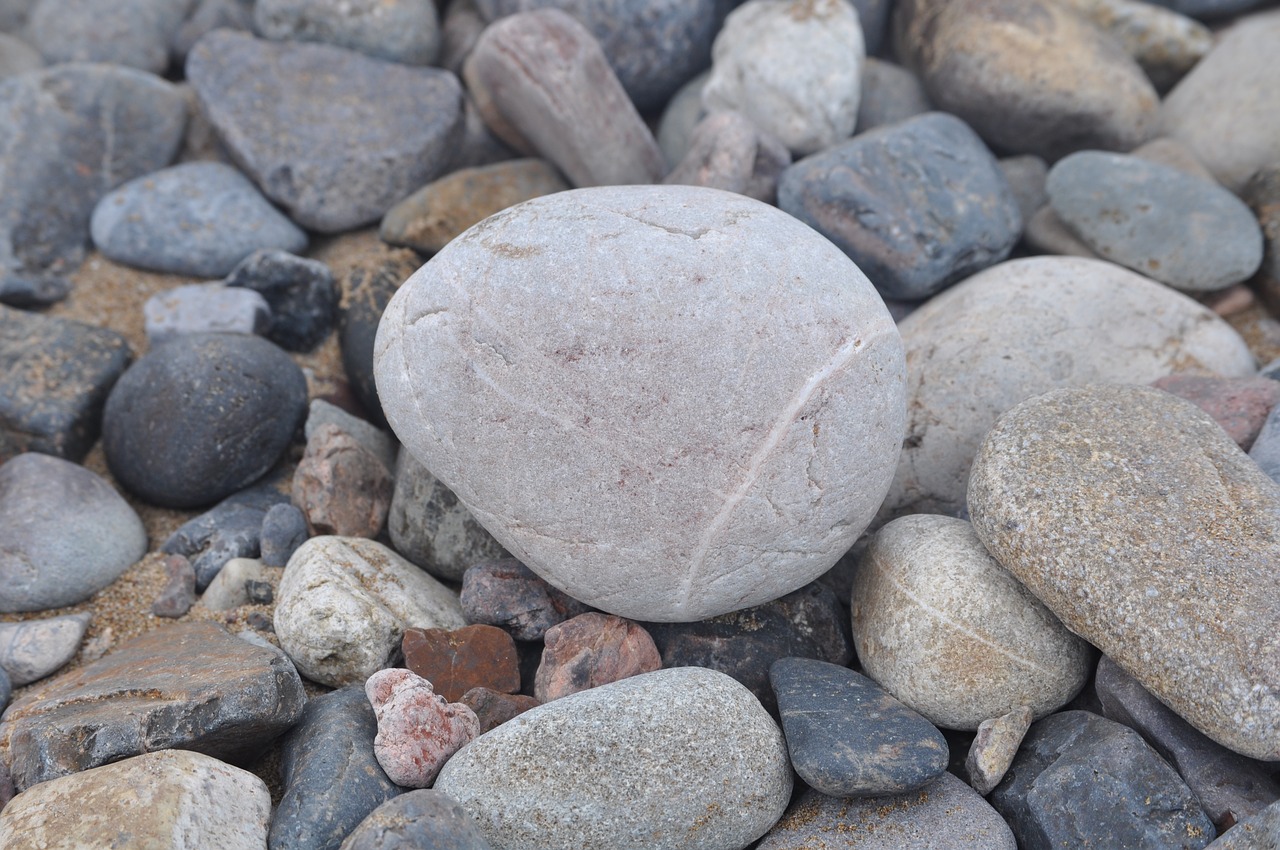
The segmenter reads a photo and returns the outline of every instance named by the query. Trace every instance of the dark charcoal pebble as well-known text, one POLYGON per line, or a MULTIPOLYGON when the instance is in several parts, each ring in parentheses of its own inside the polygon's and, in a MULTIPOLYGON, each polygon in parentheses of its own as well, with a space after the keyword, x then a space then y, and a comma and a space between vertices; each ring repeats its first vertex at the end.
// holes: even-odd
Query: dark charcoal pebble
POLYGON ((945 738, 929 721, 890 695, 872 680, 845 667, 810 658, 784 658, 774 662, 769 671, 793 768, 810 787, 829 796, 841 797, 891 794, 914 790, 937 778, 947 767, 950 752, 945 738))
POLYGON ((99 433, 102 410, 111 389, 133 358, 127 342, 119 333, 81 323, 0 307, 0 463, 24 451, 37 451, 79 462, 88 453, 99 433))
POLYGON ((1215 828, 1186 784, 1132 729, 1083 710, 1056 713, 1032 725, 1003 781, 989 794, 988 801, 1007 819, 1023 850, 1046 850, 1050 848, 1113 847, 1129 850, 1162 850, 1203 848, 1216 836, 1215 828))
POLYGON ((260 554, 260 536, 267 512, 273 507, 287 505, 289 498, 269 486, 262 485, 230 495, 208 511, 188 521, 171 534, 161 548, 165 553, 182 555, 192 560, 197 587, 202 593, 226 563, 233 558, 254 558, 260 554))
POLYGON ((387 252, 380 262, 358 267, 349 274, 346 287, 347 299, 339 320, 339 339, 344 369, 353 392, 373 423, 381 427, 387 426, 378 397, 373 372, 373 349, 379 323, 387 304, 400 286, 422 264, 413 252, 401 249, 387 252))
POLYGON ((522 713, 541 704, 535 697, 521 694, 508 694, 477 686, 464 693, 459 701, 472 709, 480 723, 480 734, 485 733, 510 720, 522 713))
POLYGON ((272 310, 272 322, 266 334, 268 338, 285 349, 293 351, 309 351, 322 341, 333 328, 338 302, 337 288, 331 270, 322 262, 297 256, 281 250, 262 250, 253 253, 237 266, 224 281, 225 285, 247 287, 261 293, 272 310))
POLYGON ((868 132, 798 162, 782 173, 778 190, 778 206, 816 229, 848 254, 886 298, 924 299, 948 285, 1005 259, 1022 233, 1018 203, 996 159, 970 127, 950 113, 932 112, 868 132))
POLYGON ((751 690, 770 713, 777 713, 777 703, 768 679, 770 667, 776 660, 787 657, 814 658, 840 665, 847 665, 853 658, 852 642, 848 632, 848 616, 829 587, 815 582, 769 603, 693 623, 643 623, 660 652, 663 667, 698 666, 720 671, 734 678, 751 690))
POLYGON ((491 850, 491 846, 484 838, 469 815, 454 801, 442 792, 431 789, 418 789, 401 795, 379 807, 357 827, 342 850, 491 850))
POLYGON ((308 537, 305 515, 295 506, 287 502, 271 506, 262 517, 260 540, 260 557, 265 566, 284 567, 294 552, 308 537))
POLYGON ((286 735, 282 744, 284 793, 273 819, 269 836, 270 850, 336 850, 357 825, 379 806, 403 791, 385 775, 374 754, 373 741, 377 731, 376 717, 362 686, 351 686, 310 699, 298 724, 286 735))
POLYGON ((195 572, 190 562, 185 556, 170 554, 163 560, 167 577, 166 584, 153 602, 151 610, 154 616, 169 618, 177 618, 186 614, 195 602, 195 572))
POLYGON ((498 626, 506 630, 518 641, 540 641, 549 628, 568 619, 590 611, 590 607, 561 592, 515 559, 501 559, 478 563, 467 569, 462 579, 461 604, 464 616, 468 622, 498 626))
POLYGON ((103 423, 103 442, 108 466, 123 486, 146 500, 165 507, 189 508, 210 504, 261 478, 280 458, 306 415, 307 385, 301 370, 283 351, 264 339, 250 336, 199 334, 176 338, 152 350, 120 378, 107 401, 103 423))

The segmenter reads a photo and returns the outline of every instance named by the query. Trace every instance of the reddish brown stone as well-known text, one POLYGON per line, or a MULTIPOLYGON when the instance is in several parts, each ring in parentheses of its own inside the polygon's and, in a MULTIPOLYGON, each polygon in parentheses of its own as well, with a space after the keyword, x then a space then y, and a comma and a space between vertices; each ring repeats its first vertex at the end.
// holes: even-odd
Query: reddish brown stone
POLYGON ((1248 451, 1260 432, 1270 411, 1280 400, 1280 383, 1265 377, 1232 378, 1184 374, 1175 374, 1157 380, 1151 385, 1194 403, 1211 416, 1243 450, 1248 451))
POLYGON ((528 710, 541 704, 535 697, 525 695, 501 693, 484 687, 476 687, 466 692, 459 701, 473 710, 480 723, 480 731, 482 735, 528 710))
POLYGON ((431 682, 435 691, 451 703, 459 701, 465 693, 474 688, 482 687, 505 693, 515 693, 521 688, 516 646, 511 636, 501 629, 487 625, 470 625, 456 630, 411 628, 405 631, 402 644, 406 667, 431 682))
POLYGON ((552 627, 545 635, 545 647, 535 679, 535 696, 544 703, 575 693, 662 668, 661 658, 651 637, 641 625, 623 618, 596 612, 589 612, 552 627))
POLYGON ((467 622, 495 625, 507 630, 517 640, 530 641, 541 640, 550 627, 592 609, 555 588, 514 558, 480 562, 468 568, 463 577, 461 604, 467 622))
POLYGON ((390 473, 379 458, 337 426, 327 422, 315 430, 308 441, 306 451, 294 475, 292 486, 292 502, 304 513, 311 536, 324 535, 373 538, 381 531, 386 520, 393 492, 393 481, 390 473))

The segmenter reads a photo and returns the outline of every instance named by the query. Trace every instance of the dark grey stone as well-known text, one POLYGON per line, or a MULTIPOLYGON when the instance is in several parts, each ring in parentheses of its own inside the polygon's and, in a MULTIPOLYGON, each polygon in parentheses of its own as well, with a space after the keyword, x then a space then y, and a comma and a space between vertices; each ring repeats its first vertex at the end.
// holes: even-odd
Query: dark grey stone
POLYGON ((1280 784, 1270 776, 1275 767, 1232 752, 1202 734, 1152 695, 1110 658, 1102 655, 1095 677, 1095 689, 1106 717, 1134 729, 1167 761, 1177 770, 1220 831, 1238 821, 1258 813, 1280 798, 1280 784))
POLYGON ((257 646, 235 637, 217 624, 187 621, 149 632, 118 646, 104 658, 70 672, 13 702, 0 722, 0 739, 6 741, 14 780, 19 790, 41 782, 158 749, 187 749, 239 764, 258 758, 267 744, 294 725, 304 710, 305 696, 300 678, 287 657, 277 649, 257 646))
POLYGON ((372 423, 381 427, 387 425, 378 396, 373 371, 373 354, 378 325, 388 303, 399 287, 421 264, 412 252, 402 251, 387 256, 380 261, 356 268, 347 277, 345 303, 339 318, 339 341, 344 369, 351 388, 372 423))
POLYGON ((1202 848, 1216 837, 1215 828, 1186 784, 1134 731, 1125 726, 1084 711, 1069 711, 1051 715, 1032 725, 1003 781, 991 793, 987 799, 1007 819, 1023 850, 1046 850, 1050 848, 1123 847, 1127 850, 1162 850, 1202 848))
POLYGON ((335 280, 328 266, 319 261, 296 256, 284 250, 260 250, 249 255, 233 269, 224 282, 227 286, 251 288, 261 294, 271 308, 272 320, 266 336, 278 345, 290 351, 309 351, 321 342, 333 328, 337 312, 338 296, 335 280))
POLYGON ((661 108, 680 86, 710 64, 711 46, 717 30, 717 0, 476 0, 477 9, 490 22, 509 15, 545 8, 557 8, 570 14, 582 23, 599 41, 611 68, 638 109, 644 111, 661 108))
POLYGON ((11 33, 18 33, 25 25, 30 9, 34 4, 36 0, 0 0, 0 31, 11 33))
POLYGON ((906 300, 922 298, 1005 259, 1022 233, 1017 200, 992 153, 963 121, 946 113, 933 112, 869 132, 794 164, 782 174, 778 191, 779 206, 823 234, 849 255, 884 296, 906 300))
POLYGON ((110 390, 133 358, 125 337, 111 330, 0 306, 0 463, 21 452, 36 451, 80 462, 99 436, 103 408, 110 390))
POLYGON ((170 45, 191 4, 191 0, 37 0, 29 14, 24 36, 36 46, 50 63, 86 62, 107 63, 133 67, 156 74, 163 74, 168 67, 170 45))
MULTIPOLYGON (((7 707, 12 695, 12 683, 7 673, 0 666, 0 713, 7 707)), ((4 806, 3 803, 8 801, 0 801, 0 807, 4 806)), ((12 789, 10 783, 10 796, 12 796, 12 789)))
POLYGON ((0 80, 0 148, 6 152, 0 165, 0 302, 17 305, 49 303, 65 296, 71 286, 66 276, 82 262, 88 243, 89 215, 102 195, 124 182, 168 165, 179 149, 187 115, 185 100, 174 86, 150 74, 117 66, 71 64, 0 80))
POLYGON ((442 792, 430 789, 418 789, 402 795, 382 805, 367 817, 351 835, 343 850, 491 850, 492 846, 484 838, 469 815, 453 800, 442 792))
POLYGON ((308 531, 304 514, 295 505, 285 503, 272 506, 263 516, 260 535, 260 553, 262 562, 267 566, 276 567, 284 567, 293 553, 308 537, 308 531))
POLYGON ((1250 178, 1241 191, 1240 196, 1249 206, 1257 218, 1262 230, 1264 242, 1263 259, 1259 270, 1251 284, 1262 296, 1264 301, 1275 315, 1280 308, 1280 162, 1260 169, 1250 178))
POLYGON ((845 667, 810 658, 784 658, 774 662, 769 671, 793 768, 812 789, 836 797, 894 794, 917 789, 937 778, 948 767, 949 749, 943 734, 923 717, 900 702, 869 678, 845 667))
POLYGON ((643 623, 658 648, 664 668, 692 666, 705 667, 725 673, 746 686, 772 714, 777 714, 777 704, 769 679, 769 669, 776 660, 788 657, 813 658, 843 666, 854 658, 847 613, 842 609, 833 592, 825 585, 815 582, 769 603, 692 623, 643 623))
POLYGON ((891 0, 851 0, 858 14, 863 33, 866 55, 873 56, 879 53, 884 42, 887 31, 892 4, 891 0))
POLYGON ((273 817, 268 842, 269 850, 337 850, 350 833, 372 812, 404 791, 387 777, 375 757, 372 743, 378 730, 375 715, 362 686, 354 685, 310 699, 299 722, 282 740, 282 777, 285 791, 273 817))
POLYGON ((1208 846, 1208 850, 1280 850, 1280 801, 1258 814, 1245 820, 1229 830, 1208 846))
POLYGON ((446 170, 463 133, 463 93, 456 76, 446 71, 387 62, 329 45, 263 41, 231 30, 215 30, 199 40, 189 54, 185 70, 204 111, 235 159, 268 197, 285 207, 293 221, 320 232, 339 232, 377 221, 392 205, 446 170))
POLYGON ((198 591, 203 592, 226 563, 234 558, 257 558, 260 553, 260 535, 268 512, 275 507, 287 506, 290 498, 269 487, 255 487, 250 490, 232 494, 208 511, 190 520, 175 530, 162 546, 164 553, 181 555, 191 560, 198 591))
POLYGON ((103 418, 103 442, 107 463, 118 482, 144 499, 166 507, 190 508, 210 504, 247 486, 268 472, 285 451, 306 414, 307 383, 300 369, 283 351, 261 337, 196 333, 177 338, 152 350, 121 377, 108 399, 103 418))
POLYGON ((930 111, 932 107, 920 81, 911 71, 893 63, 868 57, 863 66, 856 129, 856 133, 863 133, 880 126, 891 125, 930 111))
MULTIPOLYGON (((473 564, 463 575, 460 602, 467 623, 497 626, 506 630, 519 642, 540 641, 550 627, 593 609, 560 591, 515 559, 506 558, 473 564)), ((521 681, 532 684, 541 655, 540 646, 537 652, 521 654, 521 681), (526 663, 532 666, 531 670, 525 671, 526 663)))
POLYGON ((225 276, 254 251, 268 249, 299 252, 307 248, 307 235, 267 201, 248 178, 232 166, 216 162, 189 162, 160 170, 126 183, 103 197, 93 211, 89 228, 95 244, 105 256, 123 264, 163 272, 207 278, 225 276))

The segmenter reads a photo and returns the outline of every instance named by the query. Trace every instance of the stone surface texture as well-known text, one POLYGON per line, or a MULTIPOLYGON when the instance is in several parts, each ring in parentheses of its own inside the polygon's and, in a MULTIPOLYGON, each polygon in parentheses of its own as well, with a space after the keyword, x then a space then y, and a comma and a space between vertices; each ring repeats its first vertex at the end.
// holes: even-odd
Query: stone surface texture
POLYGON ((534 683, 534 696, 544 703, 616 681, 660 669, 663 662, 652 639, 641 625, 625 619, 596 612, 588 612, 553 626, 544 634, 544 647, 534 683))
POLYGON ((1033 720, 1033 715, 1030 707, 1022 706, 1002 716, 985 720, 979 726, 965 761, 965 771, 974 790, 985 796, 1002 780, 1014 758, 1033 720))
POLYGON ((383 529, 391 503, 393 488, 391 473, 379 457, 336 424, 319 425, 308 437, 306 450, 292 478, 292 501, 304 514, 311 534, 375 538, 383 529))
POLYGON ((724 110, 709 115, 694 128, 685 157, 664 179, 663 183, 702 186, 738 193, 769 203, 775 202, 779 175, 791 162, 791 154, 779 140, 759 129, 741 113, 724 110))
POLYGON ((509 632, 518 641, 540 641, 550 627, 587 612, 589 607, 553 587, 518 561, 509 558, 475 563, 463 575, 460 599, 464 614, 469 622, 498 626, 509 632))
POLYGON ((874 289, 847 257, 792 217, 749 198, 704 188, 628 186, 572 191, 528 202, 481 223, 441 252, 401 288, 383 316, 376 345, 376 372, 384 409, 402 443, 442 481, 511 554, 572 596, 614 614, 649 620, 693 621, 773 599, 821 575, 851 545, 880 503, 903 430, 903 366, 898 332, 874 289))
POLYGON ((516 645, 509 634, 495 626, 472 624, 456 630, 414 628, 406 629, 402 641, 405 667, 430 682, 435 691, 449 703, 459 702, 468 691, 478 687, 513 694, 520 690, 521 684, 516 645))
POLYGON ((471 819, 457 803, 441 792, 435 790, 419 789, 401 795, 377 808, 351 833, 341 846, 341 850, 409 850, 413 848, 440 848, 444 850, 492 850, 471 819))
POLYGON ((396 668, 377 671, 365 682, 365 690, 377 718, 378 731, 373 743, 374 754, 389 778, 403 787, 426 788, 434 782, 440 769, 453 754, 480 734, 479 720, 469 707, 460 703, 451 703, 433 691, 431 683, 409 670, 396 668))
POLYGON ((440 29, 436 4, 430 0, 292 0, 262 0, 253 4, 254 30, 268 39, 327 43, 357 51, 380 59, 414 65, 434 64, 440 48, 440 29))
POLYGON ((1211 416, 1241 449, 1247 452, 1256 440, 1270 412, 1280 401, 1280 382, 1262 376, 1233 378, 1198 375, 1171 375, 1153 382, 1152 386, 1191 401, 1211 416))
POLYGON ((219 283, 196 283, 177 286, 157 293, 146 301, 143 310, 148 345, 155 347, 181 335, 195 333, 263 334, 270 326, 272 319, 269 305, 258 293, 243 289, 231 289, 219 283))
POLYGON ((0 624, 0 663, 13 686, 24 686, 45 677, 67 663, 79 648, 81 640, 92 618, 89 612, 42 619, 0 624))

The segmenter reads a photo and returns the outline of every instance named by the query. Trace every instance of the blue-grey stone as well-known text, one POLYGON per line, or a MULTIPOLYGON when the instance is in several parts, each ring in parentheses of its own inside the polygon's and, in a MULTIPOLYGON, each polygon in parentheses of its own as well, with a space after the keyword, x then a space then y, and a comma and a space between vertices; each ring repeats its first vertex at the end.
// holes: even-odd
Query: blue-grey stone
POLYGON ((230 288, 218 283, 198 283, 177 286, 157 293, 147 300, 144 306, 144 325, 149 344, 154 347, 182 334, 199 333, 263 334, 271 324, 271 311, 265 299, 257 292, 240 288, 230 288))
POLYGON ((178 554, 190 559, 195 575, 197 590, 203 592, 226 563, 234 558, 256 558, 260 553, 260 535, 267 513, 274 507, 287 505, 288 497, 269 486, 258 486, 228 496, 211 509, 185 523, 172 533, 162 546, 162 551, 168 554, 178 554))
POLYGON ((435 0, 293 0, 256 0, 253 11, 255 31, 267 39, 325 43, 346 48, 389 61, 418 65, 435 64, 441 41, 440 25, 435 0))
POLYGON ((1269 413, 1261 431, 1249 451, 1249 455, 1270 478, 1280 484, 1280 406, 1276 406, 1269 413))
POLYGON ((272 567, 284 567, 294 552, 308 537, 308 531, 304 514, 295 505, 282 503, 273 506, 263 514, 260 533, 260 556, 264 565, 272 567))
POLYGON ((104 255, 120 263, 156 271, 207 278, 224 277, 254 251, 270 248, 298 253, 307 247, 307 235, 267 201, 249 179, 234 167, 218 162, 188 162, 157 171, 129 182, 103 197, 92 213, 91 234, 95 244, 104 255))
POLYGON ((137 514, 107 481, 77 464, 44 454, 24 453, 0 466, 0 560, 0 613, 38 611, 76 604, 110 584, 147 552, 147 534, 137 514))
POLYGON ((871 56, 877 54, 880 50, 886 35, 892 5, 891 0, 851 0, 858 14, 864 37, 866 55, 871 56))
POLYGON ((372 812, 404 791, 387 777, 377 760, 372 747, 378 724, 363 687, 356 684, 309 700, 299 722, 282 740, 282 775, 285 792, 273 817, 268 842, 269 850, 337 850, 352 831, 372 812))
POLYGON ((822 233, 851 257, 885 297, 906 300, 923 298, 1006 258, 1022 232, 1017 202, 999 164, 978 136, 959 118, 935 111, 871 131, 795 163, 781 175, 777 205, 822 233))
POLYGON ((856 133, 864 133, 877 127, 894 124, 928 112, 932 109, 920 79, 909 70, 891 62, 868 57, 864 62, 861 78, 861 86, 856 127, 856 133))
POLYGON ((711 46, 717 30, 717 0, 476 0, 476 6, 484 17, 491 22, 505 16, 545 8, 558 8, 579 20, 599 41, 607 59, 622 85, 639 110, 644 111, 661 108, 681 86, 710 64, 711 46))
POLYGON ((252 31, 254 0, 196 0, 194 7, 174 36, 171 46, 174 61, 183 63, 193 45, 206 34, 216 29, 223 28, 246 32, 252 31))
POLYGON ((1100 256, 1186 292, 1216 291, 1249 278, 1262 265, 1263 239, 1258 221, 1247 205, 1224 187, 1162 164, 1131 155, 1096 151, 1080 151, 1061 160, 1050 170, 1046 186, 1052 209, 1067 226, 1100 256))
MULTIPOLYGON (((12 683, 7 673, 0 666, 0 713, 6 708, 12 695, 12 683)), ((9 794, 12 795, 11 780, 10 782, 9 794)), ((7 801, 0 798, 0 805, 7 801)), ((0 782, 1 788, 4 782, 0 782)), ((6 770, 6 779, 7 777, 7 768, 6 770)))
POLYGON ((185 70, 202 108, 235 160, 270 199, 283 206, 294 221, 311 230, 338 233, 380 220, 391 206, 447 169, 463 134, 463 92, 457 77, 444 70, 391 63, 331 45, 267 41, 229 30, 216 30, 199 39, 188 56, 185 70))
POLYGON ((24 37, 36 46, 50 63, 87 62, 107 63, 133 67, 156 74, 163 74, 169 65, 171 42, 191 6, 191 0, 38 0, 30 10, 24 37))
POLYGON ((1007 819, 1023 850, 1088 847, 1123 847, 1127 850, 1198 850, 1213 840, 1217 832, 1194 795, 1174 770, 1130 728, 1086 711, 1066 711, 1046 717, 1032 726, 1002 782, 991 793, 987 799, 1007 819))
POLYGON ((119 483, 145 500, 167 507, 190 508, 211 504, 251 484, 269 471, 288 447, 306 412, 307 383, 299 367, 281 350, 261 337, 217 334, 194 334, 178 337, 158 347, 139 360, 117 382, 106 403, 103 419, 103 445, 108 466, 119 483))
POLYGON ((0 80, 0 150, 6 151, 0 165, 0 302, 18 305, 49 303, 65 296, 71 287, 67 276, 80 265, 88 245, 90 213, 102 195, 124 182, 168 165, 178 151, 187 117, 187 105, 177 88, 152 74, 112 65, 68 64, 0 80))
POLYGON ((846 667, 810 658, 784 658, 774 662, 769 671, 793 768, 810 787, 828 796, 841 797, 894 794, 914 790, 936 779, 948 766, 949 748, 941 732, 923 717, 900 702, 872 680, 846 667))
POLYGON ((89 451, 99 434, 102 410, 110 390, 133 358, 125 338, 114 331, 30 312, 0 307, 0 463, 24 451, 37 451, 79 462, 89 451))
POLYGON ((846 798, 830 797, 810 789, 798 796, 781 819, 757 846, 757 850, 944 850, 1014 850, 1017 846, 1008 826, 984 799, 951 773, 943 773, 933 782, 919 790, 893 795, 846 798))
POLYGON ((343 850, 484 850, 491 850, 492 846, 477 829, 474 822, 458 804, 444 793, 431 789, 418 789, 399 796, 383 804, 361 823, 343 846, 343 850))
POLYGON ((44 66, 44 60, 38 51, 27 43, 16 37, 0 31, 0 79, 39 69, 44 66))
POLYGON ((271 311, 271 323, 265 335, 287 351, 309 351, 321 342, 333 329, 337 312, 338 300, 337 286, 330 268, 322 262, 293 255, 285 250, 260 250, 249 255, 232 270, 223 283, 229 287, 246 287, 263 295, 271 311))

